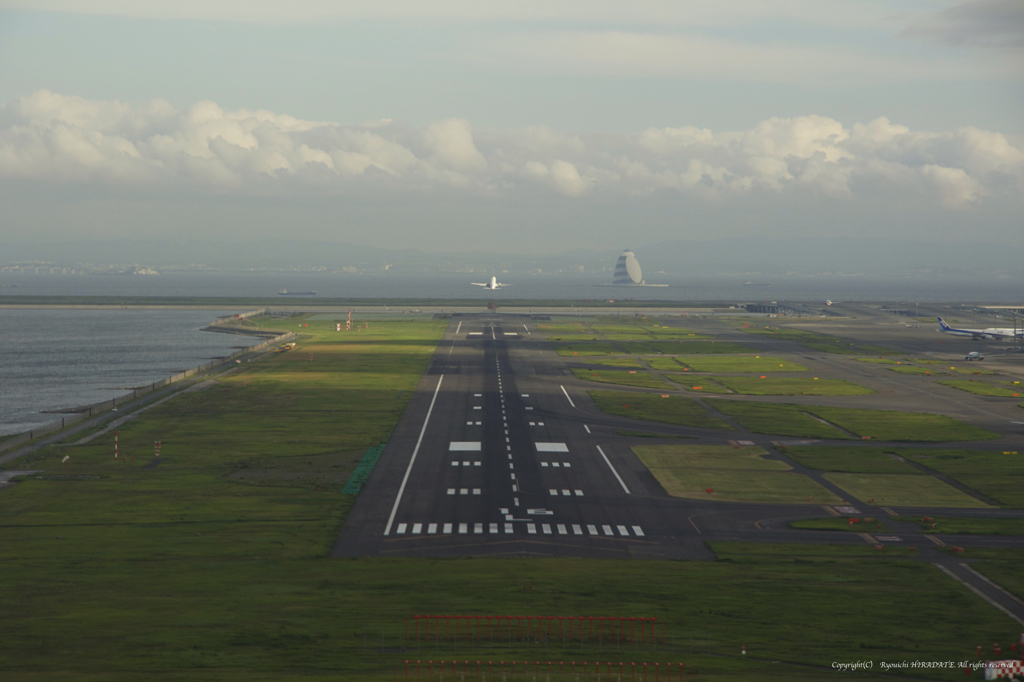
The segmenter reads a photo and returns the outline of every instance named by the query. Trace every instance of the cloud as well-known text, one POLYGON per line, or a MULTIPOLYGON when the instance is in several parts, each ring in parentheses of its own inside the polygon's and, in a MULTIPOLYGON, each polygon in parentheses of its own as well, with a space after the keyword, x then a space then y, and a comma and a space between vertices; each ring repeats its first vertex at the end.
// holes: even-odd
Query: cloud
POLYGON ((505 21, 528 22, 583 22, 588 24, 643 25, 731 26, 776 18, 793 19, 812 24, 858 26, 873 25, 889 11, 884 0, 721 0, 711 3, 694 0, 650 0, 640 3, 623 3, 616 0, 511 0, 484 2, 473 0, 436 0, 430 3, 419 0, 293 0, 287 3, 270 0, 113 0, 1 0, 0 7, 40 11, 166 19, 209 20, 272 24, 361 19, 421 20, 425 19, 482 22, 505 21))
MULTIPOLYGON (((944 45, 998 48, 1024 48, 1024 3, 1019 0, 972 0, 929 15, 917 21, 901 34, 905 37, 915 38, 944 45)), ((1017 67, 1021 67, 1024 63, 1018 60, 1017 67)))
POLYGON ((562 133, 543 126, 477 132, 463 119, 446 119, 415 127, 385 120, 361 125, 308 121, 268 111, 227 111, 207 100, 178 111, 161 99, 137 107, 40 91, 9 103, 0 112, 0 176, 50 187, 85 184, 129 191, 215 193, 255 196, 306 195, 376 197, 381 200, 406 199, 440 191, 527 201, 543 195, 579 202, 608 199, 627 201, 658 194, 705 202, 724 202, 731 198, 816 196, 827 202, 915 201, 948 209, 963 209, 996 197, 1019 197, 1024 190, 1024 151, 1001 133, 968 127, 946 132, 915 131, 882 118, 848 127, 831 118, 815 115, 768 119, 745 131, 716 131, 689 126, 654 128, 631 135, 587 135, 562 133))

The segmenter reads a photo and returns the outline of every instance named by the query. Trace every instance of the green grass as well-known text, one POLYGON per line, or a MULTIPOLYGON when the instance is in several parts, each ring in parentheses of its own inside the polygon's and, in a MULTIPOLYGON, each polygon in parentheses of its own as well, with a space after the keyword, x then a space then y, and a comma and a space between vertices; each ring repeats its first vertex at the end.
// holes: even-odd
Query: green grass
POLYGON ((855 360, 859 362, 880 364, 884 364, 888 365, 893 364, 899 364, 897 360, 890 358, 878 357, 880 358, 855 358, 855 360))
POLYGON ((663 398, 659 395, 594 390, 588 393, 601 410, 607 413, 634 419, 640 419, 701 428, 729 430, 729 424, 712 415, 701 405, 688 397, 674 396, 663 398))
POLYGON ((717 399, 711 399, 706 402, 713 408, 735 419, 738 424, 745 428, 758 433, 804 437, 834 439, 847 439, 849 436, 808 414, 804 414, 805 407, 787 404, 766 403, 717 399))
POLYGON ((657 375, 644 372, 631 373, 623 370, 595 370, 575 368, 571 372, 579 379, 603 383, 669 390, 676 388, 657 375))
POLYGON ((1020 599, 1024 599, 1024 550, 1016 549, 970 548, 969 555, 973 558, 983 558, 985 561, 973 561, 971 567, 1013 594, 1020 599))
POLYGON ((984 375, 995 375, 998 373, 993 370, 986 370, 980 369, 975 366, 950 366, 949 369, 961 374, 984 375))
POLYGON ((828 504, 842 501, 808 477, 790 472, 790 466, 779 460, 763 459, 767 452, 756 446, 741 447, 709 445, 647 445, 632 447, 633 451, 656 478, 669 495, 676 497, 722 501, 783 503, 798 504, 807 503, 828 504))
POLYGON ((620 367, 642 369, 643 365, 634 359, 626 358, 608 358, 606 359, 597 359, 587 360, 586 363, 590 365, 596 365, 620 367))
MULTIPOLYGON (((722 546, 722 562, 481 557, 470 559, 326 558, 353 500, 338 490, 367 447, 387 439, 426 367, 444 323, 372 321, 369 329, 349 335, 333 333, 333 325, 310 322, 298 351, 268 358, 204 391, 178 397, 120 429, 126 461, 113 462, 108 439, 73 448, 45 449, 8 467, 45 469, 57 478, 30 479, 0 493, 0 564, 5 586, 0 633, 0 666, 5 682, 181 680, 200 682, 283 680, 392 680, 394 665, 405 658, 540 658, 537 646, 470 650, 374 651, 383 630, 386 649, 397 649, 403 624, 413 613, 653 616, 665 623, 669 652, 562 649, 553 641, 545 659, 687 661, 707 680, 818 680, 836 657, 837 646, 896 659, 942 660, 964 647, 964 631, 983 641, 997 641, 1016 624, 925 562, 863 561, 854 551, 804 546, 806 561, 792 557, 798 550, 758 544, 760 554, 722 546), (690 652, 684 643, 696 628, 710 653, 690 652), (164 441, 163 464, 148 470, 153 440, 164 441), (60 458, 71 450, 74 479, 63 480, 60 458), (747 645, 751 661, 736 656, 738 642, 747 645)), ((630 547, 642 551, 655 546, 639 541, 630 547)))
POLYGON ((934 517, 932 521, 926 521, 922 519, 912 519, 905 517, 900 518, 904 521, 916 521, 926 533, 954 534, 995 535, 1024 535, 1024 518, 980 518, 958 517, 934 517))
POLYGON ((1009 507, 1024 507, 1024 457, 1020 454, 1006 454, 1001 450, 933 449, 901 448, 895 451, 905 457, 938 472, 952 477, 1009 507))
POLYGON ((577 343, 555 346, 554 350, 558 355, 567 357, 576 356, 617 355, 628 354, 619 345, 607 342, 593 342, 591 343, 577 343))
POLYGON ((717 382, 709 376, 703 375, 691 375, 680 373, 665 374, 666 378, 692 391, 698 391, 704 393, 713 393, 726 394, 731 393, 730 389, 717 382))
POLYGON ((936 382, 942 385, 972 393, 978 395, 998 397, 1019 397, 1021 391, 1016 391, 979 381, 965 380, 945 380, 936 382))
POLYGON ((670 370, 677 370, 682 366, 698 372, 742 373, 747 372, 797 372, 808 371, 808 367, 786 360, 770 357, 728 356, 702 355, 704 356, 681 356, 673 358, 656 358, 648 361, 653 369, 670 370))
POLYGON ((901 366, 897 367, 888 367, 888 370, 903 374, 916 375, 944 375, 949 373, 947 372, 936 369, 929 369, 921 367, 911 366, 901 366))
POLYGON ((729 445, 687 445, 653 445, 633 446, 632 450, 648 468, 698 468, 777 471, 791 470, 790 466, 783 461, 763 458, 769 453, 757 446, 748 446, 736 447, 729 445))
POLYGON ((886 533, 890 532, 889 528, 882 522, 875 519, 860 518, 859 522, 850 523, 850 517, 829 517, 825 518, 797 520, 790 523, 790 527, 796 529, 842 531, 864 533, 886 533))
POLYGON ((826 473, 824 477, 863 502, 874 500, 874 504, 890 506, 982 508, 990 506, 933 477, 917 475, 894 474, 826 473))
POLYGON ((868 436, 875 440, 932 442, 989 440, 999 438, 999 434, 959 421, 947 416, 927 413, 873 410, 863 409, 816 406, 809 408, 814 414, 863 437, 868 436))
POLYGON ((879 448, 832 446, 789 446, 782 451, 792 459, 809 468, 829 472, 896 474, 916 474, 920 472, 908 463, 900 461, 879 448))
POLYGON ((895 351, 882 347, 871 345, 858 346, 840 338, 808 331, 788 328, 764 326, 764 327, 747 325, 740 327, 741 331, 756 335, 770 336, 780 340, 785 340, 799 343, 802 348, 831 353, 854 354, 888 355, 895 354, 895 351))
POLYGON ((778 377, 759 378, 755 377, 729 377, 715 376, 714 380, 739 394, 755 395, 865 395, 874 393, 873 390, 842 379, 829 379, 778 377))

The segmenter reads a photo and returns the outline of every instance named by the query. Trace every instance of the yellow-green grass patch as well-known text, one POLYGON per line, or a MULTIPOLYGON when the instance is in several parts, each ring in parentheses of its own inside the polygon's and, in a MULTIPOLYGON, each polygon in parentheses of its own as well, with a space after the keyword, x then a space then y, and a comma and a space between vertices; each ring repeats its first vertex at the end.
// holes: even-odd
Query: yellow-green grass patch
POLYGON ((924 532, 932 534, 964 534, 987 535, 1024 535, 1024 518, 981 518, 959 517, 935 517, 929 520, 919 517, 899 517, 903 521, 912 521, 918 523, 924 532))
POLYGON ((672 381, 679 384, 687 389, 696 392, 726 394, 733 392, 711 378, 704 375, 690 375, 679 373, 672 373, 664 376, 672 381))
POLYGON ((836 472, 867 473, 923 474, 909 464, 898 459, 881 448, 838 446, 788 446, 783 451, 785 455, 809 468, 823 471, 836 472))
POLYGON ((629 368, 635 368, 642 369, 643 365, 636 360, 626 357, 620 358, 594 359, 587 359, 585 364, 594 365, 611 366, 629 368))
POLYGON ((962 492, 931 476, 891 474, 828 473, 824 477, 863 502, 874 500, 874 504, 890 506, 932 507, 986 508, 990 506, 962 492))
POLYGON ((791 522, 790 527, 796 529, 878 533, 889 532, 889 528, 882 522, 877 519, 856 517, 856 522, 850 523, 851 517, 828 517, 816 519, 804 519, 791 522))
POLYGON ((658 375, 642 371, 634 373, 624 370, 595 370, 579 368, 575 368, 571 370, 577 378, 597 382, 667 390, 673 390, 675 387, 665 381, 658 375))
POLYGON ((900 361, 890 358, 878 357, 880 358, 855 358, 855 360, 859 362, 879 364, 899 364, 900 361))
POLYGON ((807 377, 731 377, 715 376, 715 380, 738 394, 755 395, 864 395, 875 393, 873 390, 842 379, 818 379, 807 377))
POLYGON ((916 375, 943 375, 948 374, 948 372, 933 368, 927 368, 907 365, 905 366, 891 366, 887 368, 888 370, 903 374, 916 375))
POLYGON ((906 547, 886 546, 880 551, 874 547, 862 544, 802 544, 719 542, 708 542, 708 546, 719 557, 734 556, 750 556, 754 555, 773 556, 812 557, 818 556, 829 557, 896 556, 901 557, 916 556, 917 552, 916 548, 906 547))
POLYGON ((960 374, 983 375, 996 375, 998 371, 977 368, 977 366, 964 366, 949 366, 950 370, 960 374))
POLYGON ((575 343, 556 346, 554 349, 558 355, 567 357, 578 356, 621 355, 628 354, 625 349, 615 344, 607 342, 597 342, 593 343, 575 343))
POLYGON ((966 380, 942 380, 935 383, 979 395, 995 397, 1019 397, 1021 392, 997 386, 980 381, 966 380))
POLYGON ((808 411, 860 436, 889 441, 914 441, 927 442, 987 440, 999 438, 999 434, 960 421, 944 415, 914 412, 889 411, 818 406, 804 406, 808 411))
POLYGON ((1024 507, 1024 455, 1014 451, 991 450, 900 448, 896 452, 935 471, 953 477, 965 485, 1005 505, 1013 507, 1024 507))
POLYGON ((661 397, 661 395, 595 390, 588 393, 601 410, 607 413, 634 419, 656 421, 700 428, 728 430, 732 428, 725 422, 709 413, 705 407, 689 397, 677 396, 661 397))
POLYGON ((662 468, 681 468, 688 469, 699 468, 761 470, 791 470, 790 466, 781 460, 763 459, 768 453, 759 446, 734 447, 730 445, 686 444, 674 445, 645 445, 635 446, 631 449, 649 469, 662 468))
POLYGON ((675 469, 664 468, 651 470, 668 494, 675 497, 719 501, 789 504, 838 504, 843 501, 807 476, 789 471, 740 470, 718 469, 675 469))
POLYGON ((754 432, 793 436, 832 439, 848 439, 850 436, 805 412, 805 407, 789 404, 765 403, 749 401, 733 401, 721 399, 708 399, 707 404, 713 408, 733 418, 738 424, 754 432))

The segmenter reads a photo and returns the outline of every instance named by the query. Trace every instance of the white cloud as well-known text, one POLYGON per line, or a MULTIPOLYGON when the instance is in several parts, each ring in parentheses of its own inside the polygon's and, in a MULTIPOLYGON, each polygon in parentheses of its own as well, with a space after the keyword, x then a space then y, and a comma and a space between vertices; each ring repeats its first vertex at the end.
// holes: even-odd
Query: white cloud
POLYGON ((118 188, 257 195, 304 193, 399 198, 442 189, 472 196, 530 197, 538 193, 584 202, 600 197, 625 200, 666 192, 694 201, 722 201, 741 196, 817 196, 828 202, 877 202, 889 197, 956 210, 1002 195, 1016 201, 1024 190, 1024 151, 1000 133, 967 127, 945 133, 914 131, 883 118, 847 127, 833 119, 814 115, 766 120, 745 131, 716 131, 686 126, 652 129, 631 135, 586 135, 561 133, 542 126, 500 131, 475 131, 465 119, 445 119, 418 128, 384 120, 364 125, 306 121, 267 111, 225 111, 214 102, 201 102, 180 111, 161 100, 136 107, 117 102, 92 101, 41 91, 7 104, 0 113, 8 125, 0 130, 0 178, 29 180, 47 186, 82 183, 118 188))
MULTIPOLYGON (((344 0, 296 0, 286 3, 269 0, 102 0, 1 0, 0 7, 30 10, 167 19, 210 20, 273 24, 334 20, 375 19, 417 20, 432 19, 458 21, 576 22, 637 25, 729 26, 773 18, 793 19, 813 24, 855 26, 875 25, 890 11, 891 3, 880 0, 721 0, 711 3, 698 0, 647 0, 637 3, 625 3, 614 0, 495 0, 487 3, 474 0, 344 0)), ((927 4, 927 0, 917 0, 917 4, 927 4)))

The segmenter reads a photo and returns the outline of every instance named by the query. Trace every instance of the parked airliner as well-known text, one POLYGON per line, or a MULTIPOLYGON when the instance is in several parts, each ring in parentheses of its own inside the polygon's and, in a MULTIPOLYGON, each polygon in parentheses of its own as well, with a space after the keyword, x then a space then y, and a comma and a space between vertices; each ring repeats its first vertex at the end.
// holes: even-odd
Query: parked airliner
POLYGON ((965 329, 960 329, 954 328, 947 324, 941 316, 937 318, 940 325, 939 331, 956 335, 965 336, 969 336, 977 340, 988 338, 993 339, 1012 339, 1015 335, 1018 337, 1024 337, 1024 328, 1019 329, 1007 328, 965 329))
POLYGON ((504 284, 496 282, 496 277, 492 276, 488 283, 470 283, 476 286, 480 286, 486 289, 491 290, 496 290, 509 285, 504 284))

